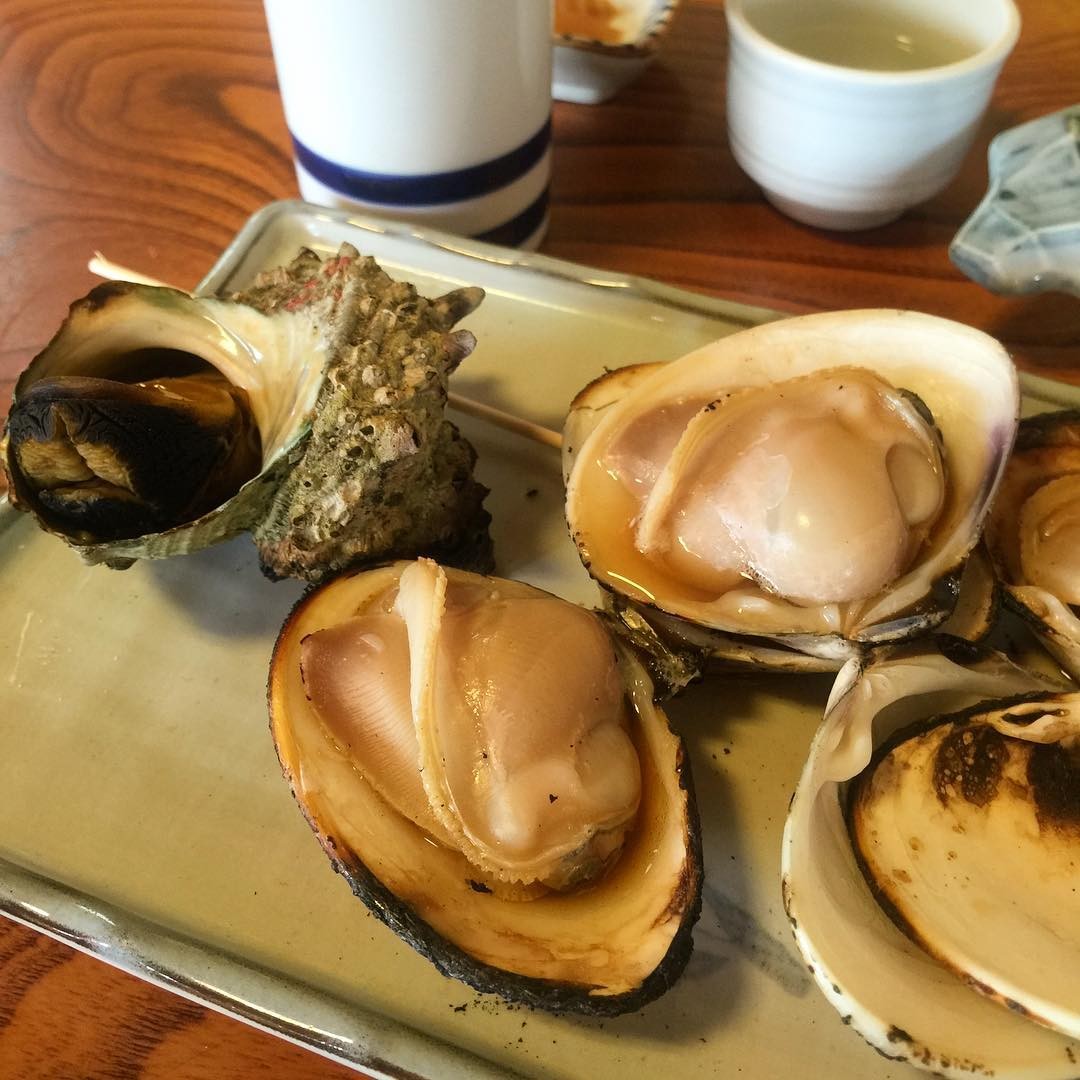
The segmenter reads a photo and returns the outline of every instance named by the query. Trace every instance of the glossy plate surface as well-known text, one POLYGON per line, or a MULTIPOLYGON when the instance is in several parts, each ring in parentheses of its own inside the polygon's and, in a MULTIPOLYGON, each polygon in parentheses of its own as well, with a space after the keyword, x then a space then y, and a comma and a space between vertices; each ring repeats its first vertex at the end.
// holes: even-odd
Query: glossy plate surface
MULTIPOLYGON (((641 1012, 614 1020, 559 1018, 504 1005, 444 978, 367 913, 329 866, 281 778, 266 724, 265 681, 273 639, 302 586, 263 581, 247 537, 202 553, 116 572, 83 566, 75 554, 5 506, 0 507, 0 735, 0 910, 150 980, 341 1059, 394 1076, 457 1077, 516 1076, 622 1078, 626 1075, 785 1078, 793 1074, 860 1080, 918 1074, 878 1056, 847 1029, 815 988, 795 949, 780 900, 778 852, 788 803, 828 696, 830 676, 712 679, 670 709, 690 748, 702 819, 707 880, 693 959, 677 987, 641 1012)), ((204 290, 231 292, 306 245, 326 254, 346 239, 431 296, 463 283, 483 285, 489 297, 467 323, 480 344, 455 377, 455 391, 558 429, 570 398, 606 366, 671 358, 771 314, 634 279, 293 203, 279 203, 255 216, 204 282, 204 290)), ((455 414, 480 453, 479 476, 490 488, 498 571, 583 602, 596 598, 564 529, 558 453, 455 414)), ((1055 383, 1027 382, 1029 412, 1077 404, 1080 395, 1055 383)))

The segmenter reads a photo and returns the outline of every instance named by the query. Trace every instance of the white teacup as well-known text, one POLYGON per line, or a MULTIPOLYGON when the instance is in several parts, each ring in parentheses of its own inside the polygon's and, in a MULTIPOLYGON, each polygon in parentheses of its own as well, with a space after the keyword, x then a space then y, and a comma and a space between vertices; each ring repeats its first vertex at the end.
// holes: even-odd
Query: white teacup
POLYGON ((730 142, 737 161, 779 209, 799 221, 827 228, 853 230, 882 225, 943 189, 955 175, 972 140, 998 74, 1019 33, 1019 15, 1012 0, 726 0, 730 44, 727 111, 730 142))
POLYGON ((550 150, 552 43, 552 1, 540 0, 264 0, 287 124, 292 136, 300 193, 311 202, 367 210, 510 246, 536 247, 546 227, 550 150))

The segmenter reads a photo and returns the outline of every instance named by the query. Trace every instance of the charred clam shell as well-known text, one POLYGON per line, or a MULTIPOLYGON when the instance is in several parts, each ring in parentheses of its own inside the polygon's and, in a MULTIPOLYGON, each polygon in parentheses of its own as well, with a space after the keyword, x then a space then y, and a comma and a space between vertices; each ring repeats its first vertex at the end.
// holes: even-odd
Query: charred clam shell
POLYGON ((964 325, 912 312, 870 310, 831 313, 777 321, 734 334, 671 363, 615 370, 586 388, 573 403, 563 438, 567 521, 583 562, 600 584, 627 599, 648 618, 657 611, 662 632, 696 640, 705 635, 718 658, 793 670, 835 668, 866 647, 921 635, 943 623, 956 603, 961 569, 976 542, 1014 436, 1019 403, 1016 370, 998 342, 964 325))
POLYGON ((991 651, 939 635, 920 652, 912 645, 887 648, 870 662, 851 660, 840 673, 793 799, 784 835, 782 858, 784 900, 797 943, 826 998, 865 1039, 882 1052, 947 1076, 1075 1077, 1080 1023, 1080 696, 1059 682, 1038 676, 991 651))
POLYGON ((452 570, 421 560, 340 577, 308 594, 283 627, 273 655, 269 693, 272 734, 291 790, 334 865, 373 912, 445 973, 486 991, 548 1009, 612 1015, 636 1008, 667 990, 688 959, 700 903, 701 849, 685 751, 653 702, 651 683, 640 664, 607 633, 602 617, 526 585, 452 570))
POLYGON ((193 297, 173 289, 126 283, 104 284, 73 305, 63 326, 17 381, 2 452, 14 506, 32 512, 43 528, 64 538, 89 562, 124 566, 141 557, 157 558, 192 551, 247 530, 253 532, 266 573, 317 580, 343 567, 425 552, 484 570, 492 563, 482 488, 472 477, 475 452, 444 417, 447 378, 476 342, 470 333, 451 329, 482 300, 482 289, 465 288, 429 301, 346 244, 334 259, 303 251, 290 265, 261 275, 249 290, 229 300, 193 297))
POLYGON ((1080 463, 1080 411, 1067 411, 1030 417, 1021 422, 1014 452, 1010 459, 986 531, 987 545, 1010 606, 1017 611, 1072 678, 1080 679, 1080 463))

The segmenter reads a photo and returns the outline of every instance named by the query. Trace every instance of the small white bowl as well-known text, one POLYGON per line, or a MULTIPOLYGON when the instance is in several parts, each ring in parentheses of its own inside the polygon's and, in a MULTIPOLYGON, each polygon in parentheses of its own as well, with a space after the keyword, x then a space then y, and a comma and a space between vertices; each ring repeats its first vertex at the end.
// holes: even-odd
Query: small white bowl
POLYGON ((554 42, 553 98, 583 104, 596 104, 607 100, 644 71, 658 51, 681 0, 556 0, 556 30, 554 42))
POLYGON ((806 224, 835 229, 862 229, 884 224, 940 191, 954 177, 970 145, 1000 69, 1019 35, 1019 17, 1013 0, 970 0, 945 5, 938 0, 896 0, 886 5, 864 5, 877 21, 865 30, 851 25, 857 8, 845 0, 729 0, 725 6, 730 36, 727 115, 730 143, 736 160, 781 211, 806 224), (962 41, 952 61, 926 55, 928 65, 896 69, 856 65, 868 63, 871 48, 891 41, 899 64, 900 43, 926 42, 930 46, 962 41), (833 41, 862 42, 843 62, 830 62, 833 41), (786 45, 790 37, 809 31, 821 36, 805 52, 786 45))

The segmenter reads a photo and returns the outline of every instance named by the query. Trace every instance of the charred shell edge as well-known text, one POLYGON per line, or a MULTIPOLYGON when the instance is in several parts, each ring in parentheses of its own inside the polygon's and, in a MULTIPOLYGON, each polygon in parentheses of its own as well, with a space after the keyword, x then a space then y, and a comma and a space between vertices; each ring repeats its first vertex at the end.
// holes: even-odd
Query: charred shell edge
POLYGON ((1016 451, 1020 452, 1048 445, 1058 445, 1061 441, 1056 436, 1057 429, 1063 424, 1071 424, 1080 425, 1080 408, 1042 413, 1025 418, 1020 421, 1015 447, 1016 451))
MULTIPOLYGON (((855 1006, 830 971, 812 964, 810 972, 824 997, 839 1015, 841 1022, 853 1030, 867 1046, 888 1061, 908 1062, 915 1066, 943 1075, 956 1075, 955 1070, 974 1075, 993 1075, 993 1071, 983 1064, 973 1060, 959 1060, 952 1054, 947 1055, 917 1041, 904 1029, 891 1025, 876 1039, 874 1030, 852 1023, 855 1006)), ((793 935, 798 942, 799 924, 795 914, 796 898, 791 887, 789 876, 785 872, 781 880, 782 903, 793 935)))
MULTIPOLYGON (((662 995, 675 984, 687 964, 693 948, 692 931, 701 911, 701 854, 700 829, 694 829, 688 846, 694 857, 685 867, 677 897, 694 896, 663 959, 638 988, 619 995, 594 995, 580 986, 512 973, 480 962, 439 934, 383 886, 359 859, 337 853, 333 837, 317 834, 336 871, 346 878, 353 892, 381 922, 432 963, 442 975, 462 981, 477 991, 496 994, 504 999, 547 1011, 568 1012, 604 1017, 611 1017, 637 1010, 662 995)), ((696 805, 684 751, 680 750, 678 766, 681 786, 696 817, 696 805)))
POLYGON ((603 581, 593 578, 602 591, 604 606, 628 629, 630 641, 669 696, 678 692, 709 668, 732 672, 757 670, 801 672, 835 672, 850 658, 881 648, 931 635, 950 618, 959 598, 961 571, 951 571, 936 581, 929 594, 905 614, 871 628, 873 633, 846 638, 838 634, 818 635, 799 633, 750 635, 700 625, 646 600, 631 600, 603 581), (680 639, 679 633, 664 630, 664 624, 687 627, 688 639, 680 639), (633 611, 648 628, 627 623, 627 613, 633 611))
MULTIPOLYGON (((1035 638, 1075 677, 1080 673, 1080 641, 1050 624, 1016 592, 1016 586, 1005 579, 1004 571, 1000 568, 1000 551, 987 544, 988 554, 998 577, 998 593, 1003 606, 1018 617, 1035 638)), ((1078 445, 1075 440, 1060 438, 1062 428, 1080 428, 1080 409, 1067 409, 1036 414, 1020 421, 1014 448, 1016 454, 1048 447, 1078 445)), ((1065 608, 1076 614, 1076 608, 1060 600, 1065 608)))
MULTIPOLYGON (((857 844, 852 839, 850 845, 854 859, 876 903, 898 929, 914 944, 975 991, 1016 1013, 1053 1030, 1055 1026, 1027 1007, 971 976, 932 945, 904 916, 882 889, 870 871, 857 844)), ((972 718, 986 711, 986 702, 980 702, 963 709, 918 720, 894 732, 874 748, 870 762, 859 774, 839 787, 845 825, 851 838, 853 807, 859 791, 882 759, 903 743, 944 724, 964 725, 972 718)), ((994 706, 1003 708, 1035 702, 1053 702, 1058 695, 1037 690, 996 700, 994 706)), ((1032 717, 1026 722, 1033 722, 1037 717, 1032 717)))
POLYGON ((781 639, 732 634, 699 626, 652 605, 633 602, 615 590, 603 588, 604 610, 614 628, 646 665, 659 692, 658 701, 674 696, 709 672, 720 671, 730 675, 751 675, 758 671, 804 673, 837 671, 843 663, 842 657, 820 656, 798 650, 781 639))
MULTIPOLYGON (((807 961, 810 973, 826 1001, 836 1010, 842 1023, 851 1028, 872 1049, 885 1059, 907 1062, 938 1075, 957 1077, 973 1075, 996 1075, 995 1067, 984 1059, 943 1052, 878 1015, 867 1012, 866 1006, 846 989, 843 976, 819 956, 799 917, 808 904, 807 889, 793 889, 791 871, 788 864, 790 812, 785 830, 781 891, 784 910, 799 954, 807 961)), ((927 639, 886 646, 876 654, 861 655, 844 668, 842 680, 833 685, 825 715, 843 707, 842 703, 856 691, 867 670, 884 660, 902 660, 936 652, 960 668, 975 668, 982 662, 1002 654, 984 644, 938 632, 927 639)), ((887 904, 882 904, 849 839, 850 849, 875 905, 917 950, 945 970, 954 971, 935 957, 895 919, 887 904)), ((1080 1080, 1072 1050, 1066 1044, 1061 1062, 1038 1072, 1039 1076, 1080 1080)), ((1019 702, 1028 699, 1044 700, 1066 689, 1066 684, 1058 679, 1057 689, 1035 690, 1000 699, 1019 702)), ((837 783, 836 795, 847 835, 847 790, 854 780, 837 783)), ((985 708, 985 702, 977 702, 950 715, 970 715, 985 708)), ((798 787, 793 793, 791 803, 810 797, 798 787)), ((988 989, 964 980, 989 1001, 988 989)), ((909 729, 928 724, 923 719, 909 725, 909 729)), ((1014 1011, 1009 1002, 996 999, 1014 1011)), ((1020 1076, 1016 1070, 1008 1075, 1020 1076)))

